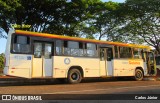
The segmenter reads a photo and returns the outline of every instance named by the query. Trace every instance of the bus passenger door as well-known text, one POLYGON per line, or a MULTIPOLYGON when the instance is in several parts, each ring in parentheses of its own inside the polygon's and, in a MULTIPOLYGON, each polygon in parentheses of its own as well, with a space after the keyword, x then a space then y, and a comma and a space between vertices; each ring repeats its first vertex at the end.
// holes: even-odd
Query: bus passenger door
POLYGON ((52 74, 53 70, 52 72, 53 68, 52 70, 53 66, 52 68, 53 63, 52 58, 52 52, 53 48, 52 50, 52 44, 50 43, 45 43, 44 46, 44 52, 43 65, 43 77, 47 77, 52 76, 53 72, 52 74))
POLYGON ((52 57, 52 43, 42 42, 34 42, 34 51, 33 64, 32 73, 32 77, 45 77, 52 76, 53 68, 52 70, 53 65, 51 64, 53 64, 52 57))
POLYGON ((156 64, 154 54, 152 52, 148 52, 147 55, 147 62, 148 74, 152 75, 156 75, 157 71, 156 68, 156 64))
POLYGON ((110 48, 107 48, 107 68, 106 66, 107 72, 107 76, 113 76, 113 62, 112 64, 113 56, 113 52, 112 47, 108 47, 110 48))
POLYGON ((107 74, 107 69, 106 71, 107 65, 106 59, 107 57, 107 48, 100 48, 100 76, 106 76, 107 74))
POLYGON ((113 76, 113 67, 112 63, 113 55, 112 47, 107 47, 103 48, 100 48, 100 76, 113 76))

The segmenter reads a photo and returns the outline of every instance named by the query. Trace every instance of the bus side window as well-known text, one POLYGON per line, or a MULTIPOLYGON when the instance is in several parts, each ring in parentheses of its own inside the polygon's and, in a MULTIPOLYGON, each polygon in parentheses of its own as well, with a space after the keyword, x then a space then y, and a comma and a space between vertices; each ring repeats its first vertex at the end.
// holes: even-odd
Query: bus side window
POLYGON ((114 46, 115 54, 115 58, 119 58, 119 55, 118 57, 119 54, 119 50, 118 52, 119 47, 118 46, 114 46))
POLYGON ((83 43, 81 42, 79 42, 79 56, 84 56, 83 43))
POLYGON ((107 61, 111 61, 113 58, 113 53, 112 48, 108 48, 107 51, 107 61))
POLYGON ((105 60, 104 53, 105 52, 104 49, 100 49, 100 60, 103 61, 105 60))
POLYGON ((37 58, 41 58, 42 54, 42 43, 34 43, 34 57, 37 58))
POLYGON ((64 41, 63 43, 64 49, 64 55, 70 55, 71 53, 70 52, 70 48, 68 48, 68 41, 64 41))
POLYGON ((84 56, 83 45, 83 43, 82 42, 70 41, 64 41, 64 55, 75 56, 84 56))
POLYGON ((70 55, 73 56, 79 56, 79 42, 73 41, 68 41, 68 48, 70 51, 70 55))
POLYGON ((133 50, 134 58, 141 59, 142 58, 141 54, 140 49, 136 48, 133 49, 134 51, 133 50))
POLYGON ((56 55, 62 55, 62 47, 63 45, 61 40, 56 40, 56 55))
POLYGON ((23 54, 27 53, 30 53, 31 52, 30 39, 30 38, 26 36, 16 35, 15 34, 13 46, 13 50, 12 51, 16 53, 25 53, 23 54))
POLYGON ((132 49, 128 47, 120 47, 120 58, 132 58, 132 49))
POLYGON ((44 54, 45 59, 51 59, 52 55, 52 44, 48 43, 45 43, 45 48, 44 51, 45 49, 44 54))
POLYGON ((89 57, 97 57, 98 53, 97 55, 97 51, 96 48, 97 50, 97 45, 92 43, 86 43, 85 46, 86 51, 86 55, 89 57))
POLYGON ((156 61, 156 65, 160 65, 160 56, 156 56, 158 57, 155 57, 156 61))

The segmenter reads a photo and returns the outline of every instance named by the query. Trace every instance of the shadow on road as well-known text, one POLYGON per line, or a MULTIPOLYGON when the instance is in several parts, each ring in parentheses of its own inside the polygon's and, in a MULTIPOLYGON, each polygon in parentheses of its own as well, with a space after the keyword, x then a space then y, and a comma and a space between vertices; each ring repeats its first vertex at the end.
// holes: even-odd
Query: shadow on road
MULTIPOLYGON (((5 81, 1 79, 0 80, 0 86, 19 86, 30 85, 34 86, 32 85, 59 85, 57 84, 64 85, 71 85, 66 83, 67 82, 62 82, 56 79, 42 79, 44 80, 40 79, 31 79, 17 78, 18 79, 12 78, 7 78, 9 79, 5 79, 5 81)), ((116 78, 115 77, 113 78, 86 78, 82 80, 82 83, 88 83, 103 82, 112 82, 127 81, 132 81, 135 79, 130 78, 126 77, 128 78, 122 77, 124 78, 120 77, 116 78)))
MULTIPOLYGON (((17 86, 32 85, 32 86, 35 85, 60 85, 58 84, 63 85, 70 85, 63 81, 63 82, 57 79, 33 79, 17 78, 14 77, 10 78, 11 77, 5 78, 5 75, 3 79, 3 76, 1 76, 0 81, 0 86, 17 86)), ((108 77, 104 78, 86 78, 82 80, 82 83, 94 83, 98 82, 96 83, 101 82, 114 82, 125 81, 123 82, 128 81, 134 81, 133 77, 108 77)), ((145 81, 152 80, 157 81, 155 80, 159 81, 160 79, 160 70, 157 70, 157 75, 154 77, 145 77, 144 79, 145 81)))

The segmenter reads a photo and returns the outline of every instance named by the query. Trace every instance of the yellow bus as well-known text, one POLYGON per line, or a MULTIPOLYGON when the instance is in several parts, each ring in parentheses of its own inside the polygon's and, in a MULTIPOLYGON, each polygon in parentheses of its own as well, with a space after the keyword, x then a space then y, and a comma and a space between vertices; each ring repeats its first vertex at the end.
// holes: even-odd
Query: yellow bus
POLYGON ((103 41, 87 39, 79 38, 76 37, 60 36, 61 35, 42 33, 34 32, 18 30, 10 30, 8 34, 8 38, 6 47, 5 56, 6 61, 4 70, 3 72, 5 75, 12 76, 28 78, 32 79, 33 78, 49 78, 53 79, 54 78, 68 81, 68 83, 79 83, 83 78, 92 77, 125 77, 125 76, 129 77, 133 77, 138 81, 142 80, 144 76, 156 75, 156 71, 154 55, 150 50, 149 46, 130 44, 124 43, 103 41))

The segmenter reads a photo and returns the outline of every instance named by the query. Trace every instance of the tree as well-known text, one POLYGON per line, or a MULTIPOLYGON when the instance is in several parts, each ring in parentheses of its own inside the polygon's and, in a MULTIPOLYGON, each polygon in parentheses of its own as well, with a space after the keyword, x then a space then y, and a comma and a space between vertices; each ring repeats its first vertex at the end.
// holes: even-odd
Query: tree
POLYGON ((145 42, 149 45, 155 47, 155 48, 160 54, 160 30, 159 32, 160 28, 160 9, 159 4, 160 6, 160 1, 158 0, 140 0, 142 1, 136 0, 127 0, 123 9, 127 10, 126 11, 123 15, 127 22, 124 28, 125 33, 129 34, 135 38, 139 38, 138 39, 145 42))
MULTIPOLYGON (((9 8, 15 8, 12 10, 8 9, 8 7, 6 7, 7 9, 8 10, 2 9, 1 18, 3 18, 0 22, 0 24, 5 24, 5 26, 2 25, 1 28, 3 28, 5 32, 9 32, 8 31, 10 27, 10 24, 15 24, 19 25, 26 24, 31 25, 31 28, 27 29, 28 30, 32 31, 45 32, 47 27, 48 27, 51 22, 58 22, 57 18, 58 19, 59 19, 61 15, 58 14, 60 14, 59 10, 61 10, 63 5, 66 3, 66 0, 44 0, 40 2, 38 1, 40 0, 16 0, 14 1, 18 4, 16 5, 9 2, 11 0, 6 0, 2 2, 1 3, 5 4, 3 5, 8 4, 7 6, 11 7, 9 8), (5 21, 3 20, 4 18, 5 20, 5 21), (6 12, 7 11, 9 12, 6 12)), ((24 29, 22 28, 17 28, 20 29, 24 29)), ((2 4, 2 8, 4 8, 3 6, 2 4)))
MULTIPOLYGON (((70 0, 72 1, 65 3, 67 4, 62 7, 64 8, 58 11, 61 13, 61 17, 58 22, 60 24, 56 25, 55 26, 55 22, 52 22, 47 30, 47 31, 51 32, 55 32, 59 34, 67 35, 71 36, 86 37, 86 35, 90 35, 92 34, 87 34, 85 33, 89 31, 86 29, 88 25, 87 22, 89 20, 94 16, 92 15, 96 12, 93 12, 93 9, 95 9, 95 6, 101 2, 100 0, 70 0)), ((87 36, 90 37, 92 36, 87 36)))
MULTIPOLYGON (((102 2, 99 0, 69 0, 71 1, 65 0, 44 0, 40 2, 37 0, 11 0, 13 1, 7 0, 0 0, 0 38, 4 38, 3 31, 7 32, 11 24, 16 24, 20 25, 25 24, 31 25, 31 28, 25 30, 40 32, 55 33, 55 34, 73 36, 88 38, 95 39, 95 37, 100 40, 105 38, 108 41, 117 41, 133 43, 139 43, 146 42, 150 45, 153 46, 160 52, 159 46, 160 38, 159 30, 160 24, 160 12, 159 14, 160 9, 159 4, 160 6, 160 0, 128 0, 124 3, 117 3, 109 1, 110 2, 102 2)), ((24 28, 19 28, 22 29, 24 28)))
POLYGON ((99 40, 106 38, 107 41, 116 41, 123 40, 121 39, 117 36, 116 36, 115 32, 119 30, 119 28, 121 25, 122 24, 118 21, 116 11, 118 11, 120 4, 118 3, 113 2, 109 1, 110 2, 104 2, 106 3, 101 2, 100 1, 98 5, 94 5, 94 7, 91 12, 95 12, 94 13, 93 17, 89 19, 88 26, 89 24, 88 30, 91 30, 91 34, 96 36, 99 40))
MULTIPOLYGON (((10 16, 5 16, 10 14, 3 14, 1 15, 6 17, 5 18, 7 22, 4 22, 7 24, 6 27, 1 27, 5 30, 4 31, 8 32, 9 24, 16 24, 20 25, 25 24, 31 25, 31 28, 26 30, 40 32, 54 33, 62 35, 77 36, 79 36, 79 29, 81 32, 82 28, 81 26, 85 23, 83 22, 88 19, 92 14, 90 13, 90 9, 87 9, 92 6, 92 9, 94 6, 92 5, 94 5, 98 2, 100 2, 100 0, 91 0, 85 1, 87 0, 82 0, 76 1, 78 0, 73 0, 68 2, 67 0, 44 0, 40 2, 38 1, 40 0, 17 0, 18 6, 14 7, 15 9, 11 12, 10 16)), ((7 3, 7 1, 2 2, 5 3, 7 3)), ((22 29, 24 28, 20 28, 18 29, 22 29)), ((9 7, 11 4, 9 5, 8 3, 9 7)))
POLYGON ((3 35, 4 30, 6 32, 8 32, 9 28, 9 24, 14 18, 15 12, 18 6, 19 7, 20 6, 19 2, 18 4, 19 0, 11 0, 13 1, 9 0, 1 0, 0 3, 0 38, 7 38, 5 37, 7 36, 3 35))
POLYGON ((4 54, 2 54, 4 53, 0 54, 0 71, 3 70, 4 66, 4 54))

